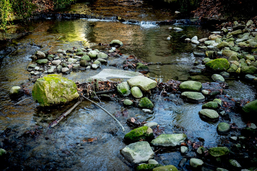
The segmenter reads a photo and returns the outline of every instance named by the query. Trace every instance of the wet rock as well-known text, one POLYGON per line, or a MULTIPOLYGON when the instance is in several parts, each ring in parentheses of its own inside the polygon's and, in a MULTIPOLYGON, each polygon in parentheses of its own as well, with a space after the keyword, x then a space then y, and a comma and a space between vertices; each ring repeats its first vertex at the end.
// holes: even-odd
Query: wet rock
POLYGON ((254 74, 257 70, 257 68, 253 66, 242 66, 242 73, 247 74, 254 74))
POLYGON ((143 109, 141 110, 145 113, 152 113, 150 114, 154 113, 152 110, 148 109, 143 109))
POLYGON ((127 82, 123 82, 117 85, 117 91, 118 91, 120 95, 125 96, 129 96, 131 91, 130 90, 129 84, 127 82))
POLYGON ((151 144, 155 146, 172 147, 178 146, 179 145, 185 141, 187 137, 185 134, 162 134, 155 139, 151 141, 151 144))
POLYGON ((205 96, 201 93, 199 92, 195 92, 185 91, 187 92, 183 92, 181 95, 184 97, 186 97, 188 101, 195 103, 199 103, 204 101, 205 100, 205 96))
POLYGON ((112 40, 110 43, 111 46, 120 45, 118 46, 123 46, 123 43, 119 40, 112 40))
POLYGON ((213 101, 211 102, 206 103, 201 107, 204 108, 213 109, 217 109, 218 107, 218 103, 213 101))
POLYGON ((199 43, 198 38, 199 37, 195 36, 191 39, 191 42, 195 44, 199 44, 200 42, 199 43))
POLYGON ((62 70, 62 67, 63 66, 59 65, 57 67, 57 71, 59 74, 62 70))
POLYGON ((181 90, 197 91, 200 91, 202 87, 202 86, 201 82, 195 81, 184 81, 186 82, 182 82, 179 87, 181 90))
POLYGON ((6 150, 1 148, 0 149, 0 157, 1 157, 6 154, 7 154, 6 150))
POLYGON ((243 33, 241 29, 237 30, 236 30, 227 34, 227 38, 228 37, 231 35, 237 35, 243 33))
POLYGON ((206 51, 205 53, 207 57, 211 58, 212 60, 216 55, 217 57, 217 53, 214 51, 206 51))
POLYGON ((140 99, 139 104, 138 106, 142 108, 152 109, 154 106, 152 102, 151 103, 151 99, 150 101, 147 97, 142 97, 144 98, 140 99))
POLYGON ((72 67, 73 70, 78 70, 80 66, 80 64, 73 64, 72 67))
POLYGON ((213 70, 214 71, 225 71, 229 68, 230 64, 227 59, 223 58, 217 58, 219 59, 215 59, 210 61, 205 64, 207 68, 209 68, 213 70))
POLYGON ((94 50, 93 50, 89 52, 88 55, 89 57, 94 59, 97 58, 98 52, 94 50))
POLYGON ((80 66, 85 67, 89 66, 91 64, 87 62, 89 61, 83 60, 80 61, 80 66))
POLYGON ((146 162, 151 158, 153 157, 154 153, 152 149, 151 148, 149 143, 145 141, 141 141, 139 142, 138 142, 130 144, 121 150, 121 154, 129 161, 132 163, 136 164, 144 162, 146 162))
POLYGON ((238 60, 237 56, 238 58, 238 53, 230 50, 223 50, 222 53, 223 55, 228 57, 229 59, 227 60, 232 61, 238 61, 238 60))
POLYGON ((167 165, 165 166, 160 166, 153 169, 153 171, 178 171, 178 169, 173 165, 167 165))
POLYGON ((127 141, 131 142, 135 142, 141 140, 151 140, 153 137, 153 130, 150 128, 146 126, 142 126, 142 127, 137 128, 131 131, 124 136, 124 139, 127 141))
POLYGON ((95 64, 92 64, 91 67, 92 69, 96 69, 99 68, 99 65, 95 64))
POLYGON ((10 91, 10 95, 12 96, 19 95, 22 91, 21 87, 19 86, 13 86, 10 91))
POLYGON ((201 118, 204 120, 217 121, 218 121, 219 117, 219 115, 215 110, 209 109, 202 109, 199 113, 201 118))
POLYGON ((107 59, 108 57, 108 55, 102 52, 98 53, 97 57, 100 58, 107 59))
POLYGON ((147 91, 156 87, 157 86, 157 82, 149 78, 142 76, 138 76, 134 77, 130 79, 127 81, 130 86, 132 87, 136 86, 141 87, 139 88, 143 91, 147 91))
POLYGON ((208 38, 202 38, 198 40, 198 41, 202 43, 208 40, 208 38))
POLYGON ((136 86, 131 88, 131 94, 134 96, 132 97, 138 98, 142 98, 143 96, 143 94, 139 87, 136 86))
POLYGON ((221 75, 225 78, 229 78, 230 74, 227 72, 224 71, 219 74, 221 75))
POLYGON ((50 106, 57 105, 57 104, 69 102, 79 97, 76 84, 72 81, 68 79, 56 74, 51 74, 53 75, 48 75, 41 78, 37 80, 33 88, 32 93, 33 99, 37 101, 41 106, 50 106))
POLYGON ((137 166, 136 170, 139 171, 150 171, 157 167, 162 166, 163 165, 157 164, 148 164, 142 163, 144 164, 139 164, 141 165, 137 166))
POLYGON ((180 151, 183 155, 184 154, 188 152, 188 147, 184 146, 181 146, 180 151))
POLYGON ((125 99, 123 103, 124 105, 129 106, 133 105, 133 101, 129 100, 130 99, 125 99))
POLYGON ((155 122, 146 122, 148 123, 144 124, 144 126, 147 126, 153 129, 154 128, 159 124, 155 122))
POLYGON ((46 64, 48 61, 48 59, 40 59, 36 61, 36 63, 41 64, 46 64))
POLYGON ((149 159, 148 164, 159 164, 156 160, 152 159, 149 159))
POLYGON ((211 61, 213 61, 209 58, 204 58, 203 61, 205 64, 211 61))
POLYGON ((217 48, 222 49, 220 48, 229 47, 229 43, 224 41, 220 43, 217 45, 217 48))
POLYGON ((206 46, 207 45, 208 46, 209 45, 213 45, 217 43, 213 40, 208 40, 204 42, 206 46))
POLYGON ((195 158, 191 158, 190 161, 190 165, 195 168, 200 167, 205 163, 200 159, 195 158))
POLYGON ((35 64, 31 64, 27 67, 30 68, 34 68, 38 66, 35 64))
POLYGON ((230 159, 229 162, 231 165, 237 168, 241 168, 241 167, 240 163, 237 163, 239 162, 233 159, 230 159))
POLYGON ((226 147, 213 147, 209 149, 209 154, 214 157, 219 157, 224 156, 228 154, 229 154, 230 150, 226 147))
POLYGON ((55 72, 56 66, 50 66, 50 67, 47 71, 48 74, 51 74, 55 72))
POLYGON ((79 60, 72 58, 70 58, 69 57, 68 62, 72 64, 77 62, 79 60))
POLYGON ((46 54, 45 53, 41 51, 37 51, 36 54, 36 55, 38 59, 42 59, 46 57, 46 54))
POLYGON ((224 80, 226 79, 222 78, 224 77, 219 74, 214 74, 210 77, 214 80, 213 81, 221 83, 226 81, 224 80))
POLYGON ((88 61, 87 62, 91 60, 89 56, 87 55, 85 55, 81 57, 81 61, 82 60, 88 61))
POLYGON ((61 71, 63 72, 61 73, 65 73, 69 72, 69 68, 65 67, 64 68, 63 67, 61 71))
POLYGON ((193 53, 195 57, 205 57, 206 56, 204 52, 200 52, 194 51, 193 53))
MULTIPOLYGON (((256 114, 257 108, 257 100, 253 100, 255 101, 252 101, 243 106, 242 110, 246 113, 249 114, 256 114)), ((255 118, 254 116, 253 118, 255 118)))
POLYGON ((222 104, 222 100, 220 99, 214 99, 213 102, 216 102, 220 107, 222 104))
POLYGON ((230 129, 230 125, 228 123, 222 122, 220 124, 219 122, 217 129, 220 134, 224 134, 228 133, 230 129))

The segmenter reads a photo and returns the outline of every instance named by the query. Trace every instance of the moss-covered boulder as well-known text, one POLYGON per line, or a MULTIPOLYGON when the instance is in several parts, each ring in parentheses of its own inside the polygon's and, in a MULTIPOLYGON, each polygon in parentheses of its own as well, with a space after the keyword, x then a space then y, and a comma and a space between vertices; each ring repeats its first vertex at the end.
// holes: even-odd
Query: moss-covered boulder
POLYGON ((178 169, 173 165, 165 165, 167 166, 162 166, 154 168, 153 171, 178 171, 178 169))
POLYGON ((146 98, 148 97, 142 97, 144 98, 140 99, 139 103, 139 107, 144 108, 152 109, 154 106, 150 99, 146 98))
POLYGON ((209 149, 209 154, 214 157, 219 157, 224 156, 228 154, 229 154, 230 150, 226 147, 214 147, 209 149))
POLYGON ((182 82, 179 87, 181 90, 197 91, 200 91, 202 87, 202 86, 201 82, 195 81, 184 81, 186 82, 182 82))
POLYGON ((118 91, 120 95, 125 96, 131 95, 130 94, 130 88, 127 82, 123 82, 117 85, 117 91, 118 91))
POLYGON ((163 165, 157 164, 148 164, 144 163, 139 165, 138 165, 136 169, 136 171, 151 171, 155 168, 163 165))
POLYGON ((219 59, 215 59, 210 61, 205 64, 207 68, 212 69, 214 71, 225 71, 229 68, 230 64, 227 59, 223 58, 217 58, 219 59))
POLYGON ((144 126, 134 129, 125 135, 124 138, 126 141, 135 142, 141 140, 148 140, 153 138, 153 130, 147 126, 144 126))
MULTIPOLYGON (((245 113, 256 114, 257 114, 257 100, 252 101, 250 102, 243 106, 245 107, 242 108, 245 113)), ((253 118, 255 118, 254 115, 253 118)))
POLYGON ((151 144, 155 146, 172 147, 178 146, 179 145, 186 140, 187 136, 184 134, 162 134, 155 139, 151 141, 151 144))
POLYGON ((77 87, 75 83, 73 81, 61 76, 62 75, 55 74, 51 74, 37 80, 33 88, 32 93, 33 99, 37 101, 41 106, 50 106, 57 105, 59 104, 68 102, 73 100, 79 97, 79 95, 77 91, 77 87))

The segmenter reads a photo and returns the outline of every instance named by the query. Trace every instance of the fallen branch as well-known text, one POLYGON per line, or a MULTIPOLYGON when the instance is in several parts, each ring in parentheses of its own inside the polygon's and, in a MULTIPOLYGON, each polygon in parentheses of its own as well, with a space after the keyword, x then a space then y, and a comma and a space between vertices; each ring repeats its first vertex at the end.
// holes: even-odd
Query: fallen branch
POLYGON ((50 124, 49 123, 49 127, 53 128, 54 127, 63 119, 73 111, 82 101, 80 99, 78 102, 74 104, 71 108, 60 116, 54 121, 50 124))
POLYGON ((124 127, 123 127, 119 121, 110 113, 105 109, 98 104, 86 97, 82 94, 81 94, 83 98, 84 98, 94 104, 100 108, 104 111, 110 116, 119 124, 123 131, 125 131, 124 127))

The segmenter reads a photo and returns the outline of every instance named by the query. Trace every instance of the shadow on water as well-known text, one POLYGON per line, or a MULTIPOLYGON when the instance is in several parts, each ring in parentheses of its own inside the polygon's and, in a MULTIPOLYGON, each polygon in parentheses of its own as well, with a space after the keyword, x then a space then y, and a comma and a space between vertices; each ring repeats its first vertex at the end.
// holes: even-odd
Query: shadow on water
MULTIPOLYGON (((196 35, 200 38, 207 36, 209 32, 197 26, 181 26, 182 32, 169 31, 168 26, 143 27, 139 25, 132 25, 115 22, 95 22, 81 19, 72 21, 48 21, 32 23, 33 33, 18 41, 14 51, 4 58, 0 70, 0 131, 5 137, 5 147, 11 154, 6 164, 10 169, 27 170, 134 170, 132 166, 120 155, 120 151, 125 145, 123 141, 124 134, 113 120, 100 109, 88 102, 84 102, 55 128, 49 130, 48 125, 70 106, 62 106, 56 110, 46 111, 40 111, 35 108, 38 106, 28 94, 15 101, 11 100, 8 94, 11 87, 15 85, 26 84, 31 92, 33 84, 29 82, 30 75, 26 68, 30 61, 30 56, 38 50, 55 52, 59 49, 69 49, 75 47, 82 47, 100 43, 107 44, 114 39, 120 39, 125 45, 120 49, 122 54, 131 54, 147 62, 175 63, 168 65, 151 65, 149 75, 162 81, 184 77, 188 72, 197 58, 192 55, 193 48, 191 44, 184 43, 180 37, 192 37, 196 35), (166 40, 170 34, 172 40, 166 40), (25 101, 17 104, 21 100, 25 101)), ((117 117, 125 127, 127 133, 130 129, 126 123, 127 118, 134 117, 141 121, 155 121, 163 127, 166 133, 186 133, 190 140, 196 141, 198 137, 205 139, 205 146, 211 147, 219 144, 222 139, 217 133, 216 128, 218 123, 208 123, 201 120, 198 113, 201 109, 202 104, 190 104, 186 103, 176 104, 156 95, 154 99, 155 105, 154 114, 147 114, 136 108, 125 109, 123 105, 117 102, 100 102, 101 105, 117 117)), ((161 163, 178 166, 182 157, 179 152, 158 154, 154 157, 161 163)), ((255 91, 248 86, 244 85, 247 91, 238 91, 243 83, 234 83, 235 88, 230 91, 242 99, 246 94, 248 98, 253 99, 255 91)), ((89 77, 100 72, 100 70, 75 73, 65 76, 73 80, 89 77)), ((235 122, 240 128, 245 125, 237 115, 232 113, 230 123, 235 122)), ((101 50, 106 50, 104 46, 93 46, 101 50)))

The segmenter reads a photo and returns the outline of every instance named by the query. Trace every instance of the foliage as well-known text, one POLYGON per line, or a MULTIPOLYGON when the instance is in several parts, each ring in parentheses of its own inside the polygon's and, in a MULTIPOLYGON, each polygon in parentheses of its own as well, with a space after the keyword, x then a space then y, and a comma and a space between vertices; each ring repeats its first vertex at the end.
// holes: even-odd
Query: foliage
POLYGON ((1 0, 0 3, 0 8, 1 6, 0 11, 1 23, 0 28, 3 28, 5 31, 6 27, 7 24, 10 11, 12 11, 12 6, 10 2, 8 1, 10 0, 1 0))

